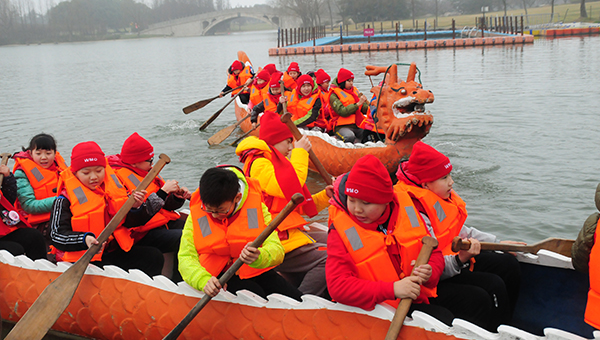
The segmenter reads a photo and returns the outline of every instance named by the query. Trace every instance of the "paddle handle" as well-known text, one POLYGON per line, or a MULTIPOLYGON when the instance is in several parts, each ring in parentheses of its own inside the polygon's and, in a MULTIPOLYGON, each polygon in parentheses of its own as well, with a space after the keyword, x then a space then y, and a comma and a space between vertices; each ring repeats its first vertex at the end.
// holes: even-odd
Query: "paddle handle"
MULTIPOLYGON (((3 153, 0 155, 1 157, 0 165, 7 165, 8 161, 11 156, 11 154, 7 153, 3 153)), ((0 174, 0 188, 2 187, 2 183, 4 178, 4 174, 0 174)), ((0 191, 0 196, 2 195, 0 191)))
MULTIPOLYGON (((259 235, 255 240, 251 242, 249 246, 258 248, 279 225, 298 205, 304 201, 304 197, 299 193, 295 193, 284 208, 259 235)), ((190 311, 179 324, 174 327, 172 331, 165 336, 162 340, 175 340, 180 336, 183 331, 196 316, 212 298, 206 293, 201 299, 190 311)), ((222 287, 231 279, 244 263, 239 257, 230 268, 223 274, 219 280, 222 287)))
MULTIPOLYGON (((412 303, 412 299, 402 299, 399 304, 392 320, 390 326, 386 335, 385 340, 396 340, 402 327, 404 321, 412 303)), ((413 268, 416 268, 421 265, 427 264, 433 251, 438 245, 438 241, 434 238, 426 235, 422 240, 423 245, 420 251, 413 268)))
MULTIPOLYGON (((312 149, 309 152, 309 157, 312 162, 315 166, 317 170, 327 185, 332 185, 332 180, 331 176, 324 167, 312 149)), ((291 119, 291 114, 287 110, 287 106, 285 102, 283 105, 283 114, 281 117, 281 121, 286 124, 292 133, 295 139, 298 140, 303 136, 297 127, 291 119)), ((282 81, 280 81, 281 87, 283 92, 284 85, 282 81)))
MULTIPOLYGON (((182 109, 185 114, 188 114, 202 108, 207 105, 211 102, 218 98, 220 98, 218 94, 217 96, 208 99, 204 99, 190 105, 182 109)), ((225 95, 233 91, 242 87, 244 85, 241 85, 237 87, 224 92, 224 96, 225 95)))

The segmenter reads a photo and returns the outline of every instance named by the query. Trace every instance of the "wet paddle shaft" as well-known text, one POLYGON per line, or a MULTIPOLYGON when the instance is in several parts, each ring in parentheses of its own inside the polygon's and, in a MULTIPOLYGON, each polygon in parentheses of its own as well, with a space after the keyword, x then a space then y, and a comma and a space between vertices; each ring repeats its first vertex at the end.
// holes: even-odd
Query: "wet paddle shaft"
MULTIPOLYGON (((527 245, 504 243, 498 243, 480 242, 481 246, 481 250, 506 251, 525 252, 535 254, 537 254, 540 249, 546 249, 571 258, 571 249, 575 240, 555 238, 549 238, 534 244, 527 245)), ((471 243, 467 240, 463 240, 458 236, 453 239, 451 250, 455 252, 462 250, 469 250, 471 243)))
MULTIPOLYGON (((267 238, 278 226, 298 205, 304 201, 304 197, 299 193, 295 193, 284 208, 277 216, 259 235, 249 246, 257 248, 260 247, 267 238)), ((175 340, 180 336, 183 331, 196 316, 208 303, 213 298, 206 293, 201 299, 175 328, 162 339, 165 340, 175 340)), ((243 264, 242 260, 239 257, 230 268, 223 274, 219 280, 221 286, 224 286, 239 269, 243 264)))
MULTIPOLYGON (((120 224, 134 204, 135 200, 132 194, 110 221, 98 237, 98 244, 92 246, 84 253, 82 257, 50 284, 44 290, 7 336, 5 340, 41 340, 70 303, 87 267, 94 255, 100 251, 102 245, 120 224)), ((166 164, 170 163, 170 159, 166 154, 161 154, 157 163, 145 177, 135 190, 140 191, 145 190, 166 164)))

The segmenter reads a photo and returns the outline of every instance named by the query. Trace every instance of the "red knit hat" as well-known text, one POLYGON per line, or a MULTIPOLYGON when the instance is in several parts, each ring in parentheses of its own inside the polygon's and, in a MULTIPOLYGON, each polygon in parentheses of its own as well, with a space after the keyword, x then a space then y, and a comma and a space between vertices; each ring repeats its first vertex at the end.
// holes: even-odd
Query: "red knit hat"
POLYGON ((279 81, 280 81, 282 77, 282 73, 280 72, 275 72, 277 73, 272 74, 270 79, 269 86, 271 88, 276 88, 280 87, 280 85, 279 81))
POLYGON ((154 149, 152 145, 145 139, 135 132, 127 138, 124 143, 122 147, 120 155, 123 162, 128 164, 132 164, 145 161, 151 159, 154 155, 154 149))
POLYGON ((300 70, 299 66, 297 62, 291 62, 287 70, 288 73, 292 71, 300 72, 300 70))
POLYGON ((380 160, 371 154, 367 154, 359 159, 352 168, 347 178, 345 190, 346 195, 368 202, 378 204, 385 204, 391 202, 394 194, 392 181, 387 170, 380 160))
POLYGON ((269 82, 270 80, 270 72, 263 68, 263 70, 262 70, 257 74, 257 78, 260 79, 265 80, 263 81, 269 82))
POLYGON ((263 69, 268 71, 271 74, 278 72, 276 68, 275 64, 266 64, 263 69))
POLYGON ((281 122, 280 117, 276 112, 270 111, 266 111, 261 117, 260 121, 261 127, 259 133, 259 138, 267 143, 267 144, 272 146, 280 142, 289 138, 294 138, 291 132, 285 123, 281 122))
POLYGON ((320 69, 315 72, 316 77, 316 83, 320 85, 331 80, 330 76, 322 69, 320 69))
POLYGON ((354 76, 352 72, 344 68, 341 68, 338 73, 337 78, 337 82, 338 84, 342 82, 346 81, 349 79, 354 79, 354 76))
POLYGON ((414 144, 412 152, 408 161, 403 169, 407 175, 412 175, 411 179, 416 179, 416 183, 419 184, 434 181, 450 173, 452 169, 450 159, 432 147, 420 141, 418 141, 414 144))
POLYGON ((305 84, 310 84, 312 88, 314 85, 313 80, 311 76, 307 74, 300 76, 296 81, 298 88, 305 84))
POLYGON ((106 161, 105 154, 97 143, 92 141, 78 143, 73 149, 71 153, 71 171, 75 172, 83 168, 93 166, 101 166, 106 167, 106 161))
POLYGON ((244 66, 242 62, 238 60, 236 60, 232 63, 231 68, 231 70, 232 72, 236 70, 243 70, 244 66))

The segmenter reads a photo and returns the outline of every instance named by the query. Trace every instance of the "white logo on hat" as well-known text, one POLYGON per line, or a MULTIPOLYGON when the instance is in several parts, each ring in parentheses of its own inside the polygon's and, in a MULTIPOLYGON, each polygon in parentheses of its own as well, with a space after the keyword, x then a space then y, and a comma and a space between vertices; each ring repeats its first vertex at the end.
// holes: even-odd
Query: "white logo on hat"
POLYGON ((346 188, 346 193, 350 193, 357 194, 359 193, 359 189, 353 188, 346 188))
POLYGON ((86 158, 85 157, 84 162, 94 162, 98 161, 98 158, 86 158))
POLYGON ((451 167, 451 163, 450 162, 448 163, 444 166, 446 170, 447 169, 450 167, 451 167))

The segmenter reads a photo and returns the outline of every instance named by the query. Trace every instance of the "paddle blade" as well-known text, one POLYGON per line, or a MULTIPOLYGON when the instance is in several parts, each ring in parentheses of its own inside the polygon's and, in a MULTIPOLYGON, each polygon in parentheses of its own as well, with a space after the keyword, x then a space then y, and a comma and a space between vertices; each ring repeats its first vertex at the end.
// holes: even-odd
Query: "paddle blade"
POLYGON ((231 135, 234 130, 237 126, 237 124, 233 124, 219 131, 212 136, 208 139, 208 144, 210 145, 214 145, 219 144, 231 135))
POLYGON ((204 107, 217 98, 220 98, 217 96, 212 98, 202 100, 183 108, 183 113, 188 114, 204 107))
POLYGON ((14 327, 5 339, 12 340, 39 340, 43 338, 70 303, 72 299, 89 262, 90 261, 78 261, 70 267, 47 287, 45 289, 25 314, 14 327))

